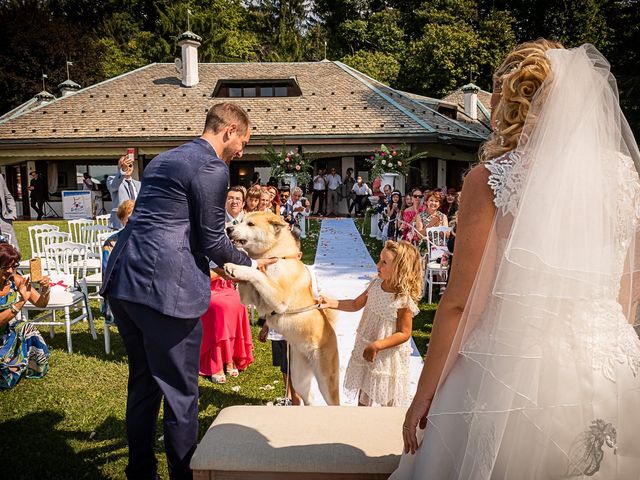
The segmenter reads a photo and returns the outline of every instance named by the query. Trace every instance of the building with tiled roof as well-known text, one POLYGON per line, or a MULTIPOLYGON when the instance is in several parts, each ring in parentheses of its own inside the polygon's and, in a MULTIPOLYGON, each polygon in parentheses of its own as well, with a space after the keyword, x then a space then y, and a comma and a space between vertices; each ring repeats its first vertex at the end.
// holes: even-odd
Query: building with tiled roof
POLYGON ((217 102, 233 101, 247 110, 252 122, 252 137, 243 158, 231 164, 232 183, 243 183, 266 164, 259 160, 268 142, 300 148, 314 157, 316 166, 336 167, 343 174, 349 166, 364 174, 368 169, 364 158, 382 143, 408 145, 413 152, 427 151, 428 155, 407 181, 412 184, 459 185, 460 175, 475 159, 479 145, 489 133, 483 121, 452 116, 438 107, 443 102, 397 91, 339 62, 328 61, 300 63, 197 63, 197 39, 183 37, 183 59, 175 64, 151 64, 81 90, 69 81, 60 85, 65 94, 57 99, 40 95, 0 117, 0 164, 10 189, 27 211, 28 203, 21 193, 27 189, 28 171, 35 170, 45 176, 51 193, 79 188, 83 172, 89 171, 92 177, 102 180, 106 175, 114 172, 117 159, 128 148, 135 148, 139 171, 157 154, 191 140, 202 132, 207 110, 217 102))

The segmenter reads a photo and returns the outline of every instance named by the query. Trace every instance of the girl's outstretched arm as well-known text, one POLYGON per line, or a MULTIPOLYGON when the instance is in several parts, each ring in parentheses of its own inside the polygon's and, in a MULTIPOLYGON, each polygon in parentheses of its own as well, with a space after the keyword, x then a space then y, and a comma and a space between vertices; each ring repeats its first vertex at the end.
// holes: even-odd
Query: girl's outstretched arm
POLYGON ((365 306, 369 289, 365 289, 356 299, 348 299, 338 300, 322 295, 319 296, 320 308, 329 308, 347 312, 355 312, 361 310, 365 306))

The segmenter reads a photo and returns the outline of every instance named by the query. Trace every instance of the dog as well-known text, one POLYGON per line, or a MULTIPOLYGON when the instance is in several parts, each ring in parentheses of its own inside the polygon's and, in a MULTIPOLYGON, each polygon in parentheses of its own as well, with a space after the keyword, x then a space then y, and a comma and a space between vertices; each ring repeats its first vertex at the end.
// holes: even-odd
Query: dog
POLYGON ((328 405, 339 405, 339 359, 333 312, 317 308, 317 303, 312 294, 311 275, 299 258, 299 249, 287 223, 280 217, 270 212, 254 212, 246 215, 240 224, 227 228, 228 236, 235 244, 244 249, 252 259, 267 258, 278 258, 277 262, 266 267, 264 272, 255 268, 228 263, 224 265, 224 270, 229 277, 239 281, 239 292, 243 303, 254 305, 261 316, 265 316, 268 326, 284 336, 290 346, 290 374, 293 387, 307 406, 313 403, 310 393, 311 379, 315 375, 322 396, 328 405))

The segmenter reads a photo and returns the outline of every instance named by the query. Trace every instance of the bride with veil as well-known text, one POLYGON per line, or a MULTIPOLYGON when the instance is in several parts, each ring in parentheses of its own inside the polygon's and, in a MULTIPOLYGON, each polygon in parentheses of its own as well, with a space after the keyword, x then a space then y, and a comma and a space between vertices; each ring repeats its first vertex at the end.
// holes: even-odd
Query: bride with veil
POLYGON ((481 151, 482 162, 466 177, 459 214, 455 261, 448 288, 440 303, 418 389, 403 426, 405 452, 392 479, 589 479, 640 479, 640 341, 634 329, 639 288, 637 239, 640 220, 640 157, 636 143, 620 109, 615 81, 603 56, 591 44, 570 50, 543 39, 517 46, 494 75, 494 132, 481 151))

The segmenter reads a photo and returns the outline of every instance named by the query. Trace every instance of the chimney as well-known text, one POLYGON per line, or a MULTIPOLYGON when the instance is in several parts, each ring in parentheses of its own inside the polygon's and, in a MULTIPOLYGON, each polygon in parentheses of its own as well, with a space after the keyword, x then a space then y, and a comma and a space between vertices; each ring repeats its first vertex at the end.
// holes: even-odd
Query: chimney
POLYGON ((54 100, 55 96, 45 90, 42 91, 35 95, 35 99, 40 102, 41 105, 48 103, 54 100))
POLYGON ((60 89, 62 97, 65 97, 81 89, 80 85, 74 82, 69 79, 67 79, 58 85, 59 90, 60 89))
POLYGON ((198 48, 201 44, 202 38, 190 31, 186 31, 178 37, 178 45, 181 46, 182 52, 182 59, 176 59, 176 66, 181 74, 181 82, 184 87, 191 87, 197 85, 199 82, 198 69, 198 48))
POLYGON ((472 83, 462 86, 462 90, 464 93, 464 111, 467 116, 473 120, 477 120, 478 116, 477 110, 478 94, 480 88, 472 83))

